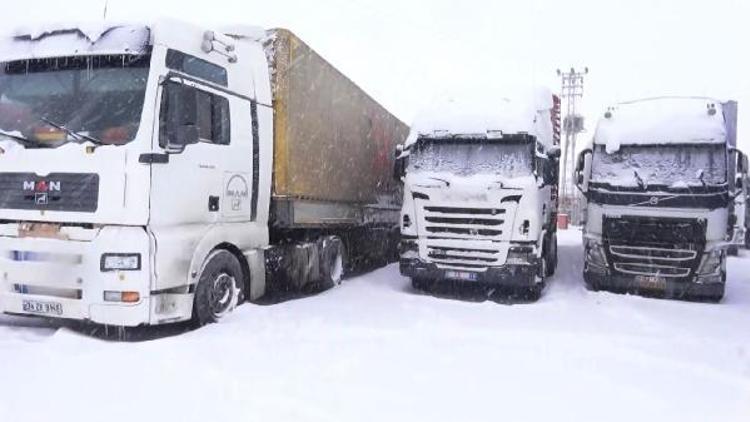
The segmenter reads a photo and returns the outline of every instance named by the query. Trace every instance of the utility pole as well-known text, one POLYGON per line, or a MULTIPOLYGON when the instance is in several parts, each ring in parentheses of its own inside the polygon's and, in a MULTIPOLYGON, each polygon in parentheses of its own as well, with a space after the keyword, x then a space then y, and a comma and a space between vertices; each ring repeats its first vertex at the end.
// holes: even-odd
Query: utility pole
POLYGON ((568 214, 571 221, 576 223, 580 222, 580 209, 573 178, 576 162, 576 146, 577 134, 584 131, 584 117, 576 112, 576 100, 583 97, 584 83, 584 75, 588 74, 588 66, 582 71, 577 71, 572 67, 566 73, 558 69, 556 74, 561 77, 562 85, 561 96, 566 103, 566 112, 563 121, 563 129, 565 136, 562 148, 562 162, 560 178, 560 204, 561 212, 568 214))

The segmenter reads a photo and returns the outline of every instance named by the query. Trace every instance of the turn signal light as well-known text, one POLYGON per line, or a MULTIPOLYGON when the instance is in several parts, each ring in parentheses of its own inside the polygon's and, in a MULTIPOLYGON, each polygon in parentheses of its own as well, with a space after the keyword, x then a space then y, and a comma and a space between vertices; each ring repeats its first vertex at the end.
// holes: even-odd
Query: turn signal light
POLYGON ((120 291, 104 291, 104 301, 109 302, 113 302, 134 303, 140 301, 140 296, 138 292, 132 291, 118 292, 120 291))

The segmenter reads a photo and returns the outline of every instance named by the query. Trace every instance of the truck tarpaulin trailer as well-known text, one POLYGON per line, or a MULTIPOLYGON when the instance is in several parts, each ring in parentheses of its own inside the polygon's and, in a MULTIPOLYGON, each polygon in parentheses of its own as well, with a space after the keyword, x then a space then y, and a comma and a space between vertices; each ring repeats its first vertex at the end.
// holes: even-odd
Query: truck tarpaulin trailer
POLYGON ((0 45, 0 275, 0 311, 74 319, 121 326, 160 324, 191 319, 203 324, 221 319, 244 298, 257 299, 265 293, 267 284, 278 283, 295 288, 325 288, 339 283, 346 268, 363 261, 382 262, 395 255, 401 188, 391 179, 393 146, 405 139, 409 129, 289 31, 249 28, 213 31, 166 19, 151 25, 60 26, 32 33, 20 32, 0 45))
POLYGON ((557 211, 557 182, 559 150, 559 99, 546 89, 540 89, 511 100, 499 97, 487 104, 481 101, 465 104, 459 100, 426 112, 417 119, 404 146, 397 146, 396 175, 404 181, 404 196, 401 220, 400 270, 403 275, 410 277, 415 288, 428 289, 435 280, 458 280, 481 285, 512 288, 533 299, 538 298, 543 289, 545 277, 552 275, 557 263, 556 217, 557 211))
POLYGON ((681 97, 649 99, 624 103, 609 108, 599 122, 591 146, 580 153, 576 173, 577 184, 587 198, 587 218, 584 230, 585 259, 584 276, 588 288, 637 293, 673 298, 719 301, 724 296, 726 277, 726 250, 734 230, 733 205, 735 196, 742 192, 737 182, 745 177, 747 159, 735 148, 737 105, 734 101, 723 102, 708 98, 681 97))

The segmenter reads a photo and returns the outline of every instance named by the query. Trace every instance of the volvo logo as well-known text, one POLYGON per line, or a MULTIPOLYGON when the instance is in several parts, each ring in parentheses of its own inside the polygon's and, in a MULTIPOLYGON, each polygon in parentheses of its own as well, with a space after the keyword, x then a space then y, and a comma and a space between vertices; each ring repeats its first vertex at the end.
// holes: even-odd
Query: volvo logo
POLYGON ((659 198, 655 196, 651 196, 653 197, 650 197, 649 202, 650 205, 658 205, 659 201, 659 198))

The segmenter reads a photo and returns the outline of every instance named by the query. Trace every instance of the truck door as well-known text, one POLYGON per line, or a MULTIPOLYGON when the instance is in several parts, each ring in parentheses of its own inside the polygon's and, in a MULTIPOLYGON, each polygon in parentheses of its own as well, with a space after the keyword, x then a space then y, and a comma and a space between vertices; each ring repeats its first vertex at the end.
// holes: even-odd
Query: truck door
POLYGON ((153 149, 167 152, 161 164, 151 164, 150 227, 156 239, 155 266, 159 290, 185 282, 189 264, 199 241, 211 228, 223 223, 247 221, 251 220, 252 137, 251 102, 205 84, 187 79, 170 79, 160 86, 157 128, 154 133, 153 149))

